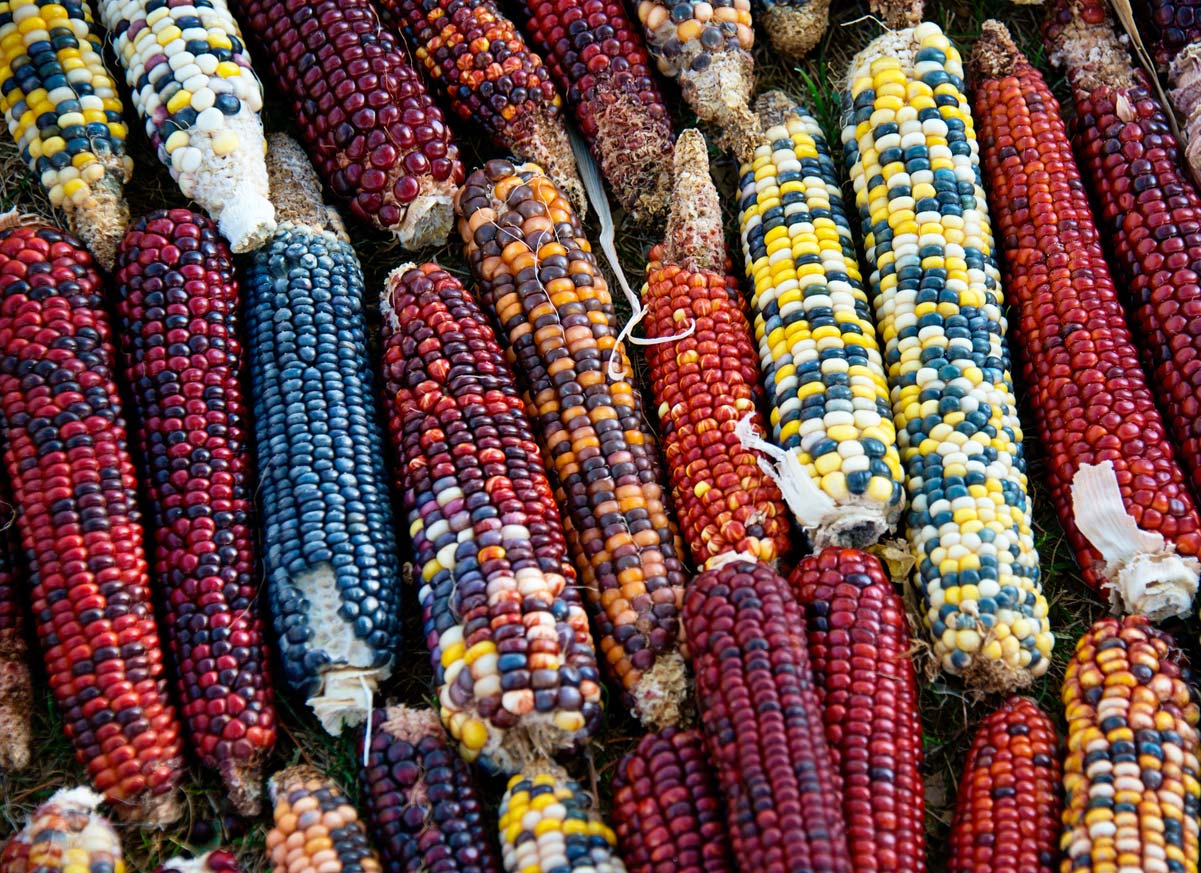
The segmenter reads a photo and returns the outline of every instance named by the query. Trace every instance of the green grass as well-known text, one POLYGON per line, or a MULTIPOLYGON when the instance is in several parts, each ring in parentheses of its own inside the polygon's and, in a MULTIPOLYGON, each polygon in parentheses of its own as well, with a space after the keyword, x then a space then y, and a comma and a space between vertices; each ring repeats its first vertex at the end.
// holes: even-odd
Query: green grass
MULTIPOLYGON (((937 675, 922 682, 920 701, 925 736, 928 834, 932 870, 941 870, 959 772, 975 724, 998 700, 977 698, 952 679, 937 675)), ((150 872, 160 861, 184 848, 200 850, 222 842, 235 844, 248 873, 267 870, 262 848, 269 815, 240 825, 228 815, 216 774, 193 764, 185 783, 188 809, 183 821, 166 831, 122 828, 129 870, 150 872)), ((1052 670, 1029 691, 1058 718, 1058 685, 1076 637, 1105 609, 1080 581, 1045 488, 1044 459, 1033 433, 1027 430, 1029 470, 1044 577, 1058 643, 1052 670)), ((865 16, 865 2, 837 4, 826 38, 804 64, 792 69, 773 57, 762 39, 756 53, 760 89, 780 88, 807 104, 824 126, 832 143, 838 143, 839 88, 850 58, 881 30, 877 22, 865 16)), ((57 788, 80 781, 84 777, 63 734, 42 675, 37 676, 40 693, 34 717, 38 740, 34 764, 24 773, 0 776, 0 838, 16 827, 28 811, 57 788)), ((300 699, 279 685, 280 739, 269 766, 272 771, 293 762, 308 761, 332 775, 357 799, 355 751, 350 737, 335 739, 322 733, 300 699)), ((985 0, 930 0, 927 14, 959 42, 965 58, 987 12, 998 11, 1032 61, 1042 67, 1063 101, 1062 76, 1046 69, 1038 30, 1040 10, 985 0)), ((434 258, 464 279, 469 274, 456 238, 437 249, 408 254, 382 234, 348 221, 372 293, 381 288, 384 276, 402 261, 434 258)), ((641 735, 638 725, 612 706, 588 756, 573 763, 574 773, 586 783, 598 786, 602 807, 613 766, 641 735)), ((428 661, 422 645, 415 592, 409 587, 404 602, 407 642, 394 678, 383 691, 387 700, 414 703, 430 701, 428 661)), ((186 203, 138 130, 131 141, 138 169, 128 191, 134 214, 186 203)), ((15 150, 7 140, 0 147, 0 204, 52 217, 45 196, 17 161, 15 150)), ((646 253, 657 240, 649 232, 623 224, 618 214, 618 249, 630 283, 642 281, 646 253)), ((724 198, 729 239, 736 243, 736 167, 728 156, 713 153, 713 172, 724 198)), ((495 153, 474 132, 459 128, 459 139, 468 167, 495 153)), ((266 121, 270 130, 288 130, 291 122, 277 95, 270 96, 266 121)), ((503 787, 501 779, 481 777, 483 791, 494 807, 503 787)), ((626 318, 629 310, 619 293, 615 293, 619 313, 626 318)), ((919 666, 925 666, 924 644, 915 642, 919 666)), ((680 112, 678 130, 696 121, 680 112)), ((669 104, 680 107, 682 102, 668 86, 669 104)), ((646 378, 640 353, 633 355, 641 377, 646 378)))

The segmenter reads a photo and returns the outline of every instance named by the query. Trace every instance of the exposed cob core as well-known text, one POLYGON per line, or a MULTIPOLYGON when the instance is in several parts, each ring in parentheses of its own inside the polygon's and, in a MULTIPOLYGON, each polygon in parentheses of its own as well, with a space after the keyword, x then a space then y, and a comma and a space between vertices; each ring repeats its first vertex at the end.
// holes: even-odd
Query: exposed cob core
POLYGON ((133 163, 125 148, 127 129, 122 118, 122 105, 115 83, 103 64, 103 43, 87 0, 64 0, 55 4, 37 0, 2 0, 0 10, 0 105, 24 163, 37 175, 53 206, 66 212, 73 228, 105 269, 111 269, 117 245, 130 219, 122 188, 132 175, 133 163))
POLYGON ((760 132, 752 160, 742 165, 739 186, 740 229, 747 275, 753 286, 751 305, 770 414, 773 468, 794 515, 818 550, 829 545, 870 546, 896 524, 904 504, 901 468, 884 367, 833 160, 818 122, 778 90, 763 94, 755 104, 760 132))
POLYGON ((755 17, 767 34, 773 49, 781 54, 787 62, 797 62, 821 41, 827 29, 830 0, 754 0, 755 17))
POLYGON ((1007 288, 1021 327, 1016 333, 1042 444, 1054 462, 1047 466, 1052 496, 1086 581, 1107 594, 1120 611, 1148 614, 1154 621, 1188 612, 1201 575, 1201 522, 1139 361, 1106 261, 1056 101, 1039 72, 1027 63, 1000 22, 986 21, 974 51, 982 160, 991 182, 1007 288))
POLYGON ((928 23, 878 37, 852 62, 844 104, 843 144, 859 210, 877 319, 892 395, 893 413, 910 502, 906 517, 907 535, 913 549, 923 617, 942 667, 978 688, 1000 690, 1024 687, 1048 670, 1053 643, 1034 541, 1021 434, 1010 374, 1000 285, 971 114, 963 92, 963 68, 958 52, 935 24, 928 23))
POLYGON ((0 853, 0 869, 8 873, 124 873, 125 867, 120 839, 112 826, 97 810, 103 796, 85 788, 59 789, 33 812, 22 830, 11 838, 0 853))
POLYGON ((171 859, 157 869, 156 873, 241 873, 233 853, 223 850, 216 850, 191 859, 179 857, 171 859))
POLYGON ((339 787, 315 768, 307 765, 295 765, 278 772, 268 782, 268 791, 274 807, 274 825, 267 833, 266 848, 274 873, 383 873, 383 868, 356 810, 339 787))
POLYGON ((31 656, 26 642, 24 620, 28 599, 28 582, 18 534, 15 505, 5 476, 0 491, 0 772, 21 770, 30 762, 32 731, 33 687, 29 660, 31 656))

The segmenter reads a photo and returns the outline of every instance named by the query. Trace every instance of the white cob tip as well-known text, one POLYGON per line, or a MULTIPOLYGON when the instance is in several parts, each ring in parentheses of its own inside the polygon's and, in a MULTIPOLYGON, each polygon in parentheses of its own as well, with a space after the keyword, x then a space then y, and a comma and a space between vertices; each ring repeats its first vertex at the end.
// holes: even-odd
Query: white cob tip
POLYGON ((328 734, 339 737, 345 727, 351 727, 364 723, 370 715, 374 694, 382 677, 380 670, 342 666, 329 669, 321 674, 322 685, 317 694, 308 698, 307 702, 328 734))
POLYGON ((85 786, 76 786, 78 787, 60 789, 52 795, 48 802, 63 808, 70 808, 91 812, 95 811, 104 800, 104 796, 85 786))
POLYGON ((239 254, 252 251, 262 246, 269 240, 276 230, 275 209, 270 200, 255 192, 243 192, 225 203, 217 220, 219 231, 229 241, 232 252, 239 254))

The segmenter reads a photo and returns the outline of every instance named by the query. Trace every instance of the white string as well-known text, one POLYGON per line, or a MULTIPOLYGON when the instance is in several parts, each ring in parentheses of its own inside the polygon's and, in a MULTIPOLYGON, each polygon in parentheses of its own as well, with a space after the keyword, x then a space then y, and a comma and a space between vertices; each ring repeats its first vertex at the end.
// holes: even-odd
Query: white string
POLYGON ((365 704, 366 718, 363 749, 362 765, 367 768, 369 761, 369 756, 371 741, 373 710, 372 706, 373 700, 373 695, 363 676, 361 674, 358 678, 365 696, 365 704))

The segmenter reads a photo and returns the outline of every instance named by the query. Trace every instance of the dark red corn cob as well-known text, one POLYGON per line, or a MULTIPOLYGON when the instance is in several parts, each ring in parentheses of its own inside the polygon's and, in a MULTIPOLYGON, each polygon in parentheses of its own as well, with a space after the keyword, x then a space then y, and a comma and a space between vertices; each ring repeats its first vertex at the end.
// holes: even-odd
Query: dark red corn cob
POLYGON ((858 873, 921 871, 925 868, 924 789, 921 775, 922 743, 914 670, 910 654, 910 634, 906 609, 876 556, 854 549, 829 548, 803 559, 788 580, 805 614, 808 649, 846 822, 849 847, 858 873))
POLYGON ((452 747, 436 711, 398 706, 374 711, 368 759, 360 774, 365 812, 385 870, 389 873, 422 870, 441 873, 498 873, 502 870, 493 830, 485 824, 470 767, 452 747))
POLYGON ((203 763, 221 773, 237 810, 256 816, 261 798, 261 762, 275 744, 275 716, 258 602, 249 520, 249 462, 244 433, 245 409, 241 390, 242 351, 238 333, 239 292, 229 249, 208 217, 182 209, 156 211, 133 224, 118 247, 116 273, 121 350, 127 381, 131 385, 141 424, 136 431, 153 513, 154 566, 165 608, 182 709, 194 750, 203 763))
POLYGON ((24 623, 29 596, 17 532, 16 518, 8 485, 4 481, 0 496, 0 771, 22 770, 30 761, 31 723, 33 691, 24 623))
POLYGON ((453 221, 452 196, 464 177, 457 150, 442 116, 407 59, 405 48, 381 23, 369 0, 235 0, 233 4, 261 45, 277 87, 287 96, 313 163, 335 193, 347 200, 356 216, 398 236, 403 245, 415 248, 444 241, 453 221))
POLYGON ((217 850, 200 856, 194 859, 174 858, 159 867, 156 873, 241 873, 240 869, 233 854, 224 850, 217 850))
POLYGON ((836 774, 822 726, 822 712, 810 669, 803 614, 786 580, 765 564, 736 560, 698 574, 686 591, 683 619, 693 661, 698 703, 710 758, 725 802, 729 837, 738 870, 768 873, 808 870, 818 873, 850 873, 851 867, 836 774))
POLYGON ((180 724, 168 697, 158 633, 155 625, 135 491, 134 467, 128 453, 121 403, 113 378, 114 356, 110 326, 103 308, 101 280, 80 240, 48 226, 26 226, 0 230, 0 412, 8 428, 3 460, 12 482, 20 536, 30 566, 32 611, 50 682, 79 761, 122 818, 161 823, 174 821, 182 811, 176 790, 182 771, 180 724))
POLYGON ((618 840, 620 853, 629 873, 735 873, 726 831, 724 810, 714 772, 708 763, 703 734, 697 729, 682 730, 671 726, 643 738, 633 752, 620 759, 611 784, 612 808, 611 817, 618 840))
POLYGON ((1147 38, 1147 46, 1157 67, 1165 71, 1180 52, 1201 40, 1201 3, 1196 0, 1136 0, 1132 5, 1142 33, 1147 38))
POLYGON ((951 854, 948 873, 1053 873, 1057 868, 1057 846, 1062 808, 1056 731, 1049 717, 1029 698, 1012 697, 980 724, 965 762, 950 837, 951 854))

